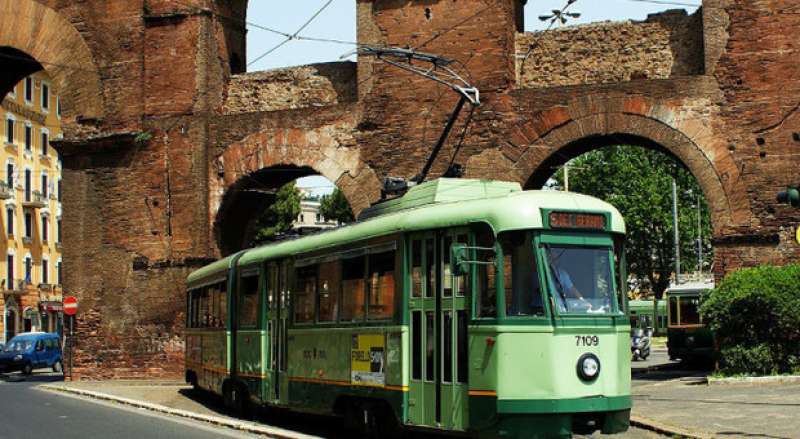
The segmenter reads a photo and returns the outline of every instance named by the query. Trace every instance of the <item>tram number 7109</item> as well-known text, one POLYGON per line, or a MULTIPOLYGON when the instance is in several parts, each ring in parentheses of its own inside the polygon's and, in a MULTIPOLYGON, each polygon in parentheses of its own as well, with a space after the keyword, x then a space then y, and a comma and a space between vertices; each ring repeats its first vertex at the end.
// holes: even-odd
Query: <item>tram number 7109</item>
POLYGON ((576 346, 599 346, 599 337, 595 335, 591 336, 583 336, 577 335, 579 336, 575 336, 576 340, 576 346))

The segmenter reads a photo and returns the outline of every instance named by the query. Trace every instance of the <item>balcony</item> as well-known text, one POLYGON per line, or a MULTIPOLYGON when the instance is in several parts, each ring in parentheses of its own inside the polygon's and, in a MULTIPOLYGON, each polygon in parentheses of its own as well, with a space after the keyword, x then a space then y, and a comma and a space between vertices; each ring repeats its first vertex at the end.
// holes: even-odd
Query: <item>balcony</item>
POLYGON ((2 286, 3 294, 7 294, 22 295, 27 291, 28 287, 24 280, 20 279, 16 279, 9 288, 7 284, 7 280, 2 280, 2 286))
POLYGON ((14 192, 13 188, 8 185, 6 181, 0 181, 0 200, 4 200, 7 199, 12 198, 14 194, 13 192, 14 192))
POLYGON ((29 192, 26 192, 24 201, 22 203, 23 207, 28 208, 43 208, 47 206, 46 199, 40 191, 33 191, 29 192))

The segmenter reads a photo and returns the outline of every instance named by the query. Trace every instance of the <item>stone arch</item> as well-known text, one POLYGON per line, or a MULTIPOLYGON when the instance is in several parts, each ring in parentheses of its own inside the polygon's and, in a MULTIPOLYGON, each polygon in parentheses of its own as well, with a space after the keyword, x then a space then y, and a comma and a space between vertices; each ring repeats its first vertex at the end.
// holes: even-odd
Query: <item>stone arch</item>
POLYGON ((0 0, 0 10, 15 12, 0 14, 0 51, 13 61, 5 65, 16 63, 19 67, 5 72, 0 79, 0 92, 3 96, 22 78, 43 68, 51 78, 62 101, 62 110, 67 117, 76 117, 100 119, 103 115, 103 97, 101 80, 92 52, 77 29, 59 13, 36 0, 0 0))
POLYGON ((678 106, 668 106, 640 96, 588 98, 577 99, 562 107, 556 107, 540 113, 514 128, 514 132, 504 147, 505 157, 515 157, 513 168, 520 181, 528 187, 541 186, 553 172, 553 168, 589 150, 613 144, 627 143, 657 150, 673 155, 690 170, 703 190, 711 209, 715 235, 719 236, 737 229, 751 227, 749 223, 753 217, 747 198, 746 188, 741 179, 740 172, 728 150, 723 136, 718 133, 701 118, 678 106))
POLYGON ((380 181, 375 173, 361 158, 359 150, 353 147, 354 141, 346 131, 332 125, 314 129, 282 128, 265 129, 227 147, 222 154, 213 161, 210 171, 210 221, 214 225, 212 241, 218 243, 221 253, 228 253, 231 249, 226 247, 222 232, 231 226, 224 224, 225 216, 233 211, 240 212, 245 205, 241 202, 242 194, 249 189, 265 186, 276 188, 299 177, 318 174, 333 182, 342 192, 356 215, 379 199, 381 186, 380 181))

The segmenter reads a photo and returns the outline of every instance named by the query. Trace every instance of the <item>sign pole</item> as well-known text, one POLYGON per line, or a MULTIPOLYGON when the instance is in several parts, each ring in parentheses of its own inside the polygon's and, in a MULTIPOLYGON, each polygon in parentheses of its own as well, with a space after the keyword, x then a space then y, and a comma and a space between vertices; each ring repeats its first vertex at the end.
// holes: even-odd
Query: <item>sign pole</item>
POLYGON ((73 379, 73 362, 74 340, 74 325, 75 315, 70 316, 69 343, 69 377, 71 382, 73 379))

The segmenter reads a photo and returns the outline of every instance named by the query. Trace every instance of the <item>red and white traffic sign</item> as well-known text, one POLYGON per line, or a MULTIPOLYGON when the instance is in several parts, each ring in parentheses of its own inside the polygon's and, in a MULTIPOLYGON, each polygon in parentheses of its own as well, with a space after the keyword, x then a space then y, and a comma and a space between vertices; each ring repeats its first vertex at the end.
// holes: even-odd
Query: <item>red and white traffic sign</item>
POLYGON ((64 314, 71 316, 75 315, 78 310, 78 300, 74 297, 68 297, 63 300, 63 310, 64 314))

